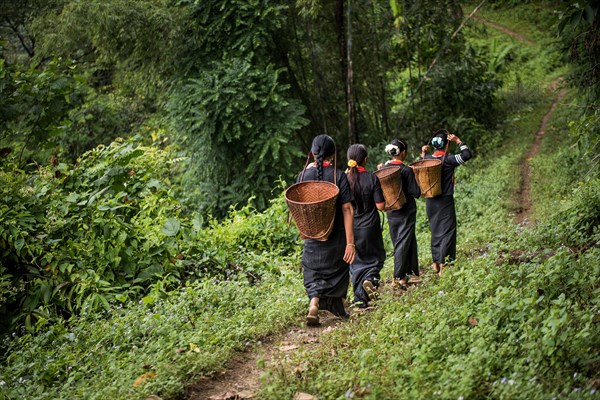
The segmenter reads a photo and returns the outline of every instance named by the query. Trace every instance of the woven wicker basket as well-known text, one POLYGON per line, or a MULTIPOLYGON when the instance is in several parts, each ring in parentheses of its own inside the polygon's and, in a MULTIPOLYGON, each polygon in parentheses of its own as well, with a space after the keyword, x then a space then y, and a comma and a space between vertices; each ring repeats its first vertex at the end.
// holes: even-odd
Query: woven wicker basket
POLYGON ((402 189, 401 168, 393 166, 388 166, 374 172, 375 175, 379 178, 385 200, 385 210, 390 211, 400 209, 407 201, 402 189))
POLYGON ((421 197, 430 198, 438 196, 442 194, 441 174, 442 166, 442 161, 435 159, 427 159, 414 162, 411 166, 413 169, 417 183, 421 190, 421 197))
POLYGON ((285 197, 288 207, 302 239, 313 239, 321 241, 326 241, 332 230, 335 217, 336 201, 339 193, 339 189, 334 183, 323 181, 304 181, 293 185, 285 191, 285 197))

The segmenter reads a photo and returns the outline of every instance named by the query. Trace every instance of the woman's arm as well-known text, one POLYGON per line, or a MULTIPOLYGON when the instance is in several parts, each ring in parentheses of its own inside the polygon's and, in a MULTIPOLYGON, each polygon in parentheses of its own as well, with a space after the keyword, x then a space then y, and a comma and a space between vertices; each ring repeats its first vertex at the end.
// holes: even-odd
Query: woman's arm
POLYGON ((460 138, 453 134, 448 134, 448 140, 452 141, 458 145, 460 149, 460 153, 452 155, 446 158, 451 164, 457 166, 463 164, 467 161, 472 158, 472 154, 470 150, 466 144, 462 142, 460 138))
POLYGON ((345 253, 343 259, 346 263, 351 264, 354 262, 356 251, 354 237, 354 232, 353 228, 354 222, 354 210, 352 204, 349 202, 343 204, 342 207, 344 223, 346 238, 346 244, 345 253))

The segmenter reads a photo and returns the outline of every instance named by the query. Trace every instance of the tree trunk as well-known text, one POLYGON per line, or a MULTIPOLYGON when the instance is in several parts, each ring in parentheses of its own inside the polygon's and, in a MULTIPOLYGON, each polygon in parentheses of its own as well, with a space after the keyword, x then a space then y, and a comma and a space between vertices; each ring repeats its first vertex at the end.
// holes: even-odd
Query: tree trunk
POLYGON ((351 0, 348 0, 347 11, 347 28, 348 32, 347 39, 347 70, 346 81, 348 124, 348 128, 349 144, 357 143, 359 142, 358 133, 356 127, 356 115, 355 98, 353 84, 353 73, 352 50, 352 28, 351 17, 352 11, 351 4, 351 0))
POLYGON ((345 25, 344 10, 344 0, 336 0, 334 13, 335 19, 335 30, 338 42, 341 76, 341 80, 344 84, 345 99, 347 107, 348 121, 348 144, 357 143, 354 106, 354 102, 352 98, 352 85, 351 81, 352 77, 351 62, 351 55, 349 54, 347 45, 352 43, 347 41, 346 35, 344 29, 345 25))

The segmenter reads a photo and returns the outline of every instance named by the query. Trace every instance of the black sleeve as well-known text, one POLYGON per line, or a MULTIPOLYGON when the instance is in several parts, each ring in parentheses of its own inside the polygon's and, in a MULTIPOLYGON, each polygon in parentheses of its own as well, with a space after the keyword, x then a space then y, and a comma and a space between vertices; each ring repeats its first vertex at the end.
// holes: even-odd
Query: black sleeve
POLYGON ((339 191, 339 198, 342 205, 349 202, 354 202, 354 198, 351 190, 349 184, 346 174, 342 172, 340 174, 338 171, 337 184, 339 191))
POLYGON ((444 161, 453 166, 458 166, 463 164, 467 161, 472 158, 472 154, 468 146, 464 142, 459 143, 460 153, 447 156, 444 161))
POLYGON ((413 197, 416 198, 420 197, 421 191, 416 181, 412 168, 406 166, 402 172, 406 186, 407 187, 403 188, 404 192, 413 197))

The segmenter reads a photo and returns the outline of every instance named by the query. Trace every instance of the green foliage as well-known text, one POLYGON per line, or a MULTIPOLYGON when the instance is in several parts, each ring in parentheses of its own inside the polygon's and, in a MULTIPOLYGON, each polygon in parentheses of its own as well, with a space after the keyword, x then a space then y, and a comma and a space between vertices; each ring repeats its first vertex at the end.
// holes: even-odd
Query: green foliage
POLYGON ((568 78, 578 87, 587 93, 593 106, 597 108, 600 95, 597 84, 600 80, 600 69, 598 62, 600 55, 600 47, 598 43, 600 36, 600 19, 598 2, 593 0, 572 3, 562 9, 560 13, 557 28, 563 51, 567 53, 573 66, 568 78))
POLYGON ((600 126, 597 116, 585 114, 574 120, 572 110, 578 107, 581 99, 575 98, 568 103, 568 107, 559 111, 546 132, 539 156, 532 160, 532 180, 535 184, 532 191, 532 197, 534 201, 534 217, 541 222, 538 233, 550 243, 578 248, 596 243, 600 239, 597 224, 600 213, 599 168, 597 156, 597 149, 600 144, 600 137, 598 133, 600 126), (552 217, 548 219, 548 210, 553 210, 552 217))
POLYGON ((281 176, 289 178, 296 172, 289 167, 301 154, 290 138, 293 132, 307 123, 302 116, 304 108, 300 103, 287 98, 287 87, 278 84, 280 71, 269 65, 260 69, 244 59, 234 59, 230 61, 215 63, 211 69, 202 73, 198 79, 191 80, 176 92, 171 103, 175 131, 181 132, 184 146, 192 153, 192 170, 186 177, 197 186, 195 194, 201 207, 221 217, 231 205, 245 203, 249 195, 255 196, 254 203, 260 208, 266 207, 272 184, 281 176))
POLYGON ((244 281, 215 282, 209 279, 172 292, 163 299, 138 305, 134 303, 124 307, 112 306, 106 311, 91 312, 79 318, 58 322, 50 326, 38 323, 35 333, 28 333, 3 342, 3 346, 7 351, 0 352, 0 397, 4 399, 23 399, 86 398, 90 399, 129 398, 143 399, 152 394, 165 398, 176 398, 183 395, 184 385, 223 367, 234 351, 244 349, 248 340, 278 331, 292 322, 306 302, 302 287, 300 274, 283 269, 280 275, 267 274, 260 284, 254 285, 244 281))
POLYGON ((61 314, 107 308, 111 302, 126 302, 147 293, 154 300, 187 280, 216 276, 222 279, 241 277, 255 281, 289 255, 291 249, 296 248, 297 234, 285 222, 285 207, 281 199, 265 214, 252 215, 248 206, 237 213, 233 211, 225 222, 209 221, 209 228, 202 230, 203 221, 199 215, 191 218, 181 215, 181 206, 173 196, 169 178, 181 159, 172 159, 167 151, 139 145, 135 140, 120 141, 106 147, 101 146, 87 153, 72 168, 64 164, 40 169, 37 174, 29 176, 15 169, 6 168, 0 175, 2 198, 0 205, 0 239, 2 275, 0 296, 4 298, 0 313, 25 323, 30 330, 37 318, 49 319, 61 314))
POLYGON ((474 47, 466 41, 462 31, 455 33, 463 19, 462 9, 453 1, 442 1, 434 7, 418 2, 408 5, 403 2, 396 2, 396 25, 399 33, 393 42, 401 53, 406 55, 409 64, 402 69, 396 69, 389 74, 393 77, 391 85, 391 93, 393 97, 392 110, 403 130, 412 132, 418 142, 426 140, 432 132, 442 127, 450 128, 464 136, 474 148, 478 147, 478 139, 481 134, 495 126, 496 121, 494 117, 497 106, 496 95, 502 84, 502 77, 496 74, 495 67, 490 67, 495 60, 490 52, 474 47))
POLYGON ((195 23, 193 30, 198 43, 194 44, 202 53, 208 56, 209 60, 234 58, 244 55, 256 56, 257 58, 268 57, 267 53, 272 47, 273 34, 279 30, 284 24, 284 13, 288 6, 277 1, 271 0, 179 0, 177 4, 185 8, 195 23))
POLYGON ((186 25, 181 20, 181 12, 168 1, 157 1, 137 0, 133 1, 117 0, 104 1, 94 0, 92 1, 67 1, 35 19, 32 23, 32 31, 40 38, 39 49, 35 58, 40 60, 49 56, 60 56, 66 59, 74 59, 85 65, 87 70, 96 76, 98 86, 110 86, 115 83, 116 88, 126 93, 134 93, 145 96, 158 96, 164 83, 178 66, 173 60, 177 59, 181 50, 179 45, 186 25))
POLYGON ((113 93, 103 94, 89 88, 81 105, 70 109, 66 118, 58 129, 58 134, 52 143, 58 154, 60 160, 74 161, 82 154, 100 144, 108 144, 120 136, 131 131, 143 122, 140 103, 133 99, 113 93))
POLYGON ((86 89, 84 79, 79 75, 76 66, 54 58, 42 69, 31 68, 22 70, 14 67, 6 67, 4 59, 0 65, 0 78, 3 82, 0 86, 3 96, 0 106, 0 114, 3 118, 0 124, 0 139, 4 145, 13 146, 13 150, 20 161, 24 154, 27 159, 41 160, 48 161, 52 149, 51 142, 61 135, 61 127, 70 109, 80 106, 84 99, 86 89))
POLYGON ((4 94, 0 106, 0 114, 3 118, 0 124, 0 145, 11 149, 18 165, 24 165, 26 161, 47 164, 52 155, 63 161, 74 161, 83 153, 101 143, 109 143, 123 133, 129 132, 133 126, 139 124, 139 103, 127 98, 113 94, 102 94, 91 88, 77 65, 53 59, 42 68, 22 70, 17 67, 6 67, 3 59, 0 65, 0 93, 4 94))
POLYGON ((476 134, 485 127, 492 127, 495 123, 495 94, 501 84, 500 79, 494 74, 488 72, 488 64, 471 47, 467 47, 459 59, 446 61, 442 66, 433 69, 423 86, 424 96, 416 101, 413 112, 418 110, 418 114, 410 117, 418 121, 419 125, 428 127, 427 131, 432 131, 441 126, 452 128, 456 127, 456 132, 462 132, 462 127, 479 124, 480 128, 475 130, 465 129, 464 139, 477 149, 479 144, 477 140, 481 135, 476 134))
MULTIPOLYGON (((509 398, 540 399, 558 396, 570 398, 595 398, 594 382, 597 377, 599 327, 596 320, 600 305, 597 284, 600 274, 597 221, 600 217, 600 191, 595 177, 578 186, 557 210, 548 214, 539 228, 524 231, 510 222, 511 203, 508 195, 516 189, 518 171, 515 167, 527 147, 532 131, 515 131, 508 144, 484 162, 476 159, 460 170, 456 192, 459 227, 459 258, 442 278, 425 273, 424 283, 400 298, 384 293, 377 310, 367 316, 343 325, 321 338, 321 345, 313 350, 300 350, 287 361, 272 368, 260 397, 269 399, 290 398, 298 391, 310 393, 326 399, 343 398, 393 399, 400 393, 406 398, 509 398)), ((420 244, 427 228, 419 222, 417 226, 420 244)), ((554 175, 569 176, 570 170, 553 168, 554 175)), ((543 112, 521 115, 539 121, 543 112)))
POLYGON ((25 285, 26 289, 20 300, 18 319, 27 317, 40 307, 54 316, 59 312, 108 307, 108 301, 118 298, 124 301, 131 294, 142 292, 156 274, 166 278, 173 273, 178 277, 175 266, 169 259, 178 255, 179 249, 174 239, 165 237, 160 228, 166 219, 179 213, 177 203, 169 194, 169 188, 165 181, 168 176, 170 163, 166 153, 138 146, 133 141, 96 148, 81 158, 76 166, 70 167, 65 164, 40 169, 37 174, 29 176, 15 169, 6 168, 1 174, 2 200, 0 207, 0 236, 3 242, 2 262, 16 281, 15 286, 25 285))

